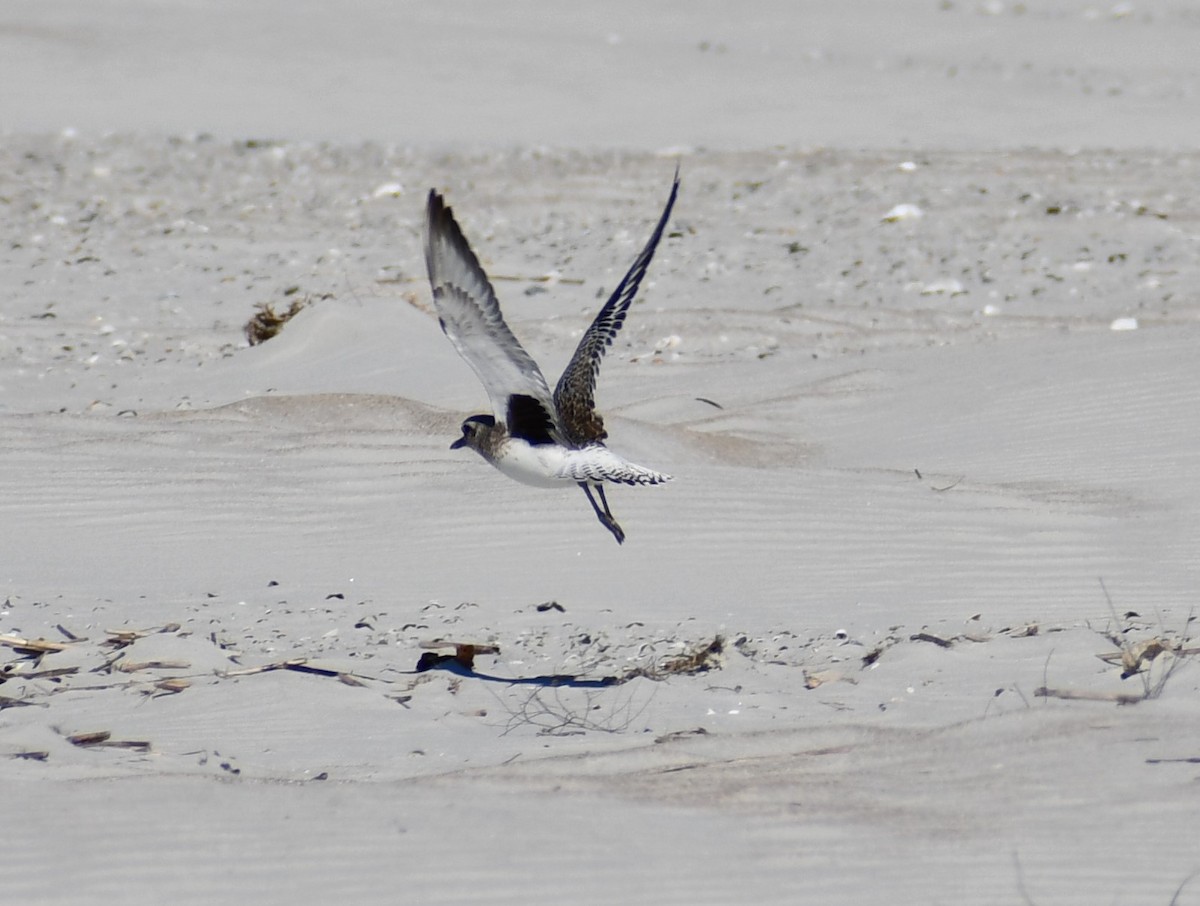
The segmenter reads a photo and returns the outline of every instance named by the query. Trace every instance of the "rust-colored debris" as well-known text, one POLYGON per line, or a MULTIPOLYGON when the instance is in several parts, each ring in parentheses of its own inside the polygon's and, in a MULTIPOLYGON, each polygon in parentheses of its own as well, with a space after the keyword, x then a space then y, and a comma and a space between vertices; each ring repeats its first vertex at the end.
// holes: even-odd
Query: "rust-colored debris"
POLYGON ((474 660, 476 655, 499 655, 499 645, 484 643, 459 643, 440 640, 430 642, 421 642, 421 648, 428 649, 419 659, 416 668, 417 672, 423 672, 452 662, 468 671, 474 671, 474 660), (453 653, 437 653, 442 649, 453 649, 453 653))

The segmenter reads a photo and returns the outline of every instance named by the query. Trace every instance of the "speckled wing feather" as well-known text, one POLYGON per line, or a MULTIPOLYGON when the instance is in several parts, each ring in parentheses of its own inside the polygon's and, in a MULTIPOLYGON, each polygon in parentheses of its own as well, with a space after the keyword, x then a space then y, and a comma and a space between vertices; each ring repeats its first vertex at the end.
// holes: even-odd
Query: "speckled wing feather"
POLYGON ((504 321, 494 290, 442 196, 431 189, 428 200, 425 239, 425 256, 435 306, 441 327, 462 357, 476 373, 488 394, 497 421, 508 422, 511 397, 515 395, 527 397, 542 407, 554 434, 559 434, 558 422, 549 388, 537 364, 521 345, 504 321))
POLYGON ((594 391, 602 357, 623 325, 627 311, 635 296, 659 243, 675 202, 680 183, 678 168, 666 206, 647 244, 585 333, 556 387, 554 397, 562 430, 568 442, 577 447, 604 440, 607 435, 602 419, 594 410, 594 391))
POLYGON ((601 444, 593 444, 573 452, 565 460, 558 473, 562 477, 575 481, 593 483, 608 482, 632 485, 654 485, 672 481, 672 476, 628 462, 601 444))

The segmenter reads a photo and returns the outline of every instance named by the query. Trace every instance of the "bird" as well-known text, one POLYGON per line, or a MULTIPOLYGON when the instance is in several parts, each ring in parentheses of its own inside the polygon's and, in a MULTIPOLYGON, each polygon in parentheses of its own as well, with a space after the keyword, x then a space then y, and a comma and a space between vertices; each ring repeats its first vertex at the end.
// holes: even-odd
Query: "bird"
POLYGON ((602 417, 595 411, 594 396, 601 360, 621 328, 668 223, 681 184, 677 168, 667 203, 649 240, 582 337, 552 394, 536 361, 524 349, 504 320, 493 286, 440 192, 430 189, 426 209, 424 251, 434 306, 442 330, 480 380, 488 395, 492 412, 468 416, 461 424, 462 434, 449 449, 471 448, 508 477, 533 487, 553 488, 575 484, 583 490, 598 520, 621 545, 626 535, 609 508, 603 484, 656 485, 672 480, 670 475, 629 462, 604 445, 608 435, 602 417))

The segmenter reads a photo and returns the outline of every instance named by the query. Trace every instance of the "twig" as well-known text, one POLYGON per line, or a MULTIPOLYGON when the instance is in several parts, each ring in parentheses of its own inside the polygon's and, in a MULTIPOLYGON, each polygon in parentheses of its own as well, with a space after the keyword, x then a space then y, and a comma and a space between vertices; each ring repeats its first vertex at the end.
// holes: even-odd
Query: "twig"
POLYGON ((1081 700, 1113 702, 1119 704, 1135 704, 1144 700, 1146 696, 1130 693, 1117 693, 1093 692, 1084 690, 1054 689, 1043 686, 1034 691, 1035 697, 1054 698, 1066 700, 1081 700))
POLYGON ((952 489, 960 484, 965 479, 965 475, 963 475, 954 480, 951 484, 943 486, 930 486, 930 490, 937 492, 944 492, 952 489))
POLYGON ((50 669, 25 673, 14 674, 11 678, 17 678, 26 680, 41 679, 51 679, 63 676, 74 675, 80 671, 78 666, 50 669))
POLYGON ((71 643, 55 642, 42 638, 30 639, 12 635, 0 635, 0 645, 11 648, 21 653, 33 654, 64 651, 71 647, 71 643))
POLYGON ((225 678, 231 678, 255 675, 280 670, 284 670, 339 679, 349 685, 362 684, 357 681, 363 679, 375 679, 371 677, 363 677, 346 671, 309 664, 306 658, 293 659, 229 671, 219 672, 218 676, 225 678))
POLYGON ((932 643, 942 648, 948 648, 952 647, 952 641, 923 631, 910 635, 910 641, 923 641, 932 643))
POLYGON ((134 740, 112 740, 110 731, 96 731, 92 732, 74 734, 67 737, 67 741, 76 746, 85 748, 102 747, 124 748, 148 751, 151 746, 148 741, 134 740))
POLYGON ((153 660, 142 662, 122 662, 116 665, 116 669, 122 672, 129 673, 145 670, 160 669, 187 669, 191 667, 190 662, 181 660, 153 660))

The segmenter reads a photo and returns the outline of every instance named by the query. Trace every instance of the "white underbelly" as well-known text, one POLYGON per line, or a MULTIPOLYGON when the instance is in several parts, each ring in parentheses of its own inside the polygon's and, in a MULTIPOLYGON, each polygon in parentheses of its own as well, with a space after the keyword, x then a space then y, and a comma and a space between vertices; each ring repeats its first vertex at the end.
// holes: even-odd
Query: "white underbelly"
POLYGON ((509 443, 494 463, 497 468, 508 477, 527 485, 545 488, 558 488, 575 483, 570 477, 561 477, 566 458, 566 450, 556 445, 530 445, 522 443, 509 443))

